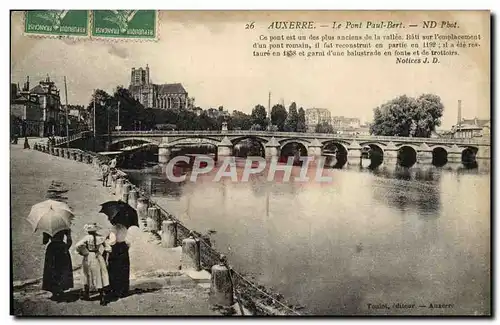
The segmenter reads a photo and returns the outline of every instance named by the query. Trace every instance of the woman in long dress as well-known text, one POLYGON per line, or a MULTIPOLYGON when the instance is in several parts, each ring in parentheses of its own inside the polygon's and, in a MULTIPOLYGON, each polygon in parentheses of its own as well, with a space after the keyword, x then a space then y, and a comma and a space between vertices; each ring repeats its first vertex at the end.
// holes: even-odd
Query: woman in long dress
POLYGON ((108 237, 108 243, 110 244, 112 249, 108 259, 108 267, 110 283, 110 288, 113 295, 117 297, 125 297, 129 290, 130 267, 129 252, 130 243, 126 241, 127 232, 127 228, 120 224, 118 224, 113 226, 108 237))
POLYGON ((105 289, 109 284, 109 278, 105 260, 103 256, 104 252, 110 252, 111 248, 106 241, 104 236, 97 233, 97 230, 102 229, 95 223, 94 223, 84 225, 84 229, 89 233, 83 239, 76 244, 76 248, 78 253, 83 256, 82 266, 84 286, 84 299, 89 299, 89 292, 97 290, 100 295, 100 305, 106 305, 107 303, 105 293, 105 289))
POLYGON ((73 273, 71 257, 69 252, 72 242, 70 230, 64 230, 57 233, 52 237, 46 233, 43 233, 43 244, 46 244, 50 241, 46 249, 44 267, 42 289, 52 293, 52 299, 58 299, 63 292, 68 289, 73 288, 73 273), (64 241, 64 237, 66 237, 66 241, 64 241))

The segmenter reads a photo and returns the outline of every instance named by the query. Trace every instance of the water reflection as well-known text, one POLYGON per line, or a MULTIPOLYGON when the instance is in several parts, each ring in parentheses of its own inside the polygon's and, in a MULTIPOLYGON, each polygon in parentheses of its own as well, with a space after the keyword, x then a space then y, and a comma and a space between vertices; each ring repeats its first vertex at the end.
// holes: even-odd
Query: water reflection
POLYGON ((142 190, 150 196, 162 196, 173 197, 178 198, 182 196, 184 184, 182 183, 169 182, 164 174, 161 169, 145 173, 141 172, 137 170, 123 170, 127 174, 133 183, 137 185, 142 190))
POLYGON ((462 165, 449 163, 442 167, 419 164, 406 168, 385 162, 373 169, 348 166, 342 169, 328 169, 333 181, 327 184, 267 181, 267 174, 252 175, 247 183, 233 182, 228 179, 213 183, 213 176, 200 177, 198 182, 171 183, 159 172, 151 174, 130 173, 130 177, 150 188, 157 201, 195 230, 204 233, 210 228, 218 231, 213 236, 215 247, 226 254, 235 268, 253 275, 259 283, 274 287, 292 302, 306 306, 306 312, 318 314, 373 314, 366 307, 367 303, 382 302, 409 302, 450 301, 457 306, 451 313, 483 312, 487 311, 489 292, 486 285, 489 248, 485 235, 489 229, 489 197, 480 193, 489 187, 489 165, 478 161, 478 168, 468 169, 462 165))
POLYGON ((387 206, 394 207, 402 211, 407 211, 414 208, 420 215, 428 215, 431 210, 433 215, 438 215, 440 207, 441 194, 439 189, 440 179, 440 170, 434 166, 430 165, 410 168, 403 167, 396 164, 391 166, 386 164, 370 172, 374 175, 378 176, 374 181, 372 188, 373 197, 378 201, 387 205, 387 206))

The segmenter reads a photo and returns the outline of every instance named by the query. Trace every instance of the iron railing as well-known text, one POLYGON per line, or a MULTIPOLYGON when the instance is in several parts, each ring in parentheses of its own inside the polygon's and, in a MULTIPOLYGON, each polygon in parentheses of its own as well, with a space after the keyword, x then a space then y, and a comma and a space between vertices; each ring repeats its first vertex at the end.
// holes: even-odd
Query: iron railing
POLYGON ((57 146, 65 144, 69 142, 70 143, 73 141, 84 138, 89 137, 92 133, 92 131, 84 131, 72 135, 68 137, 65 137, 56 139, 55 145, 57 146))

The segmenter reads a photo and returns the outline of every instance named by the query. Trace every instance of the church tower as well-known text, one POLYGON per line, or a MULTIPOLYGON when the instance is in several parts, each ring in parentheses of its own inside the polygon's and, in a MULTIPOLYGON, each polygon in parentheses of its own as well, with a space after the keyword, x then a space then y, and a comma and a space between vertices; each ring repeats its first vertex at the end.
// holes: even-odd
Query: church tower
POLYGON ((131 78, 130 83, 131 85, 135 85, 135 68, 132 68, 131 71, 131 78))
POLYGON ((131 85, 145 85, 149 84, 149 67, 146 67, 146 70, 141 67, 137 69, 133 68, 132 67, 131 74, 131 85))

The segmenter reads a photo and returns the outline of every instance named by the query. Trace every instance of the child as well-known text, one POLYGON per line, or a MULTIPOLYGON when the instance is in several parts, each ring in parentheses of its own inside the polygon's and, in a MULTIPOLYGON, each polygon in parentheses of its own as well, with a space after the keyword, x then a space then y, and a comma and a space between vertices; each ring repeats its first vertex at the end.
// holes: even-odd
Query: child
POLYGON ((110 252, 111 248, 106 241, 104 236, 97 233, 97 230, 102 229, 95 223, 85 224, 84 229, 89 233, 81 241, 76 244, 76 249, 79 254, 83 256, 82 266, 84 282, 84 293, 83 298, 88 301, 89 297, 89 293, 91 289, 99 291, 100 297, 100 305, 107 305, 106 297, 104 291, 107 286, 109 286, 109 278, 105 260, 102 255, 105 251, 110 252))

